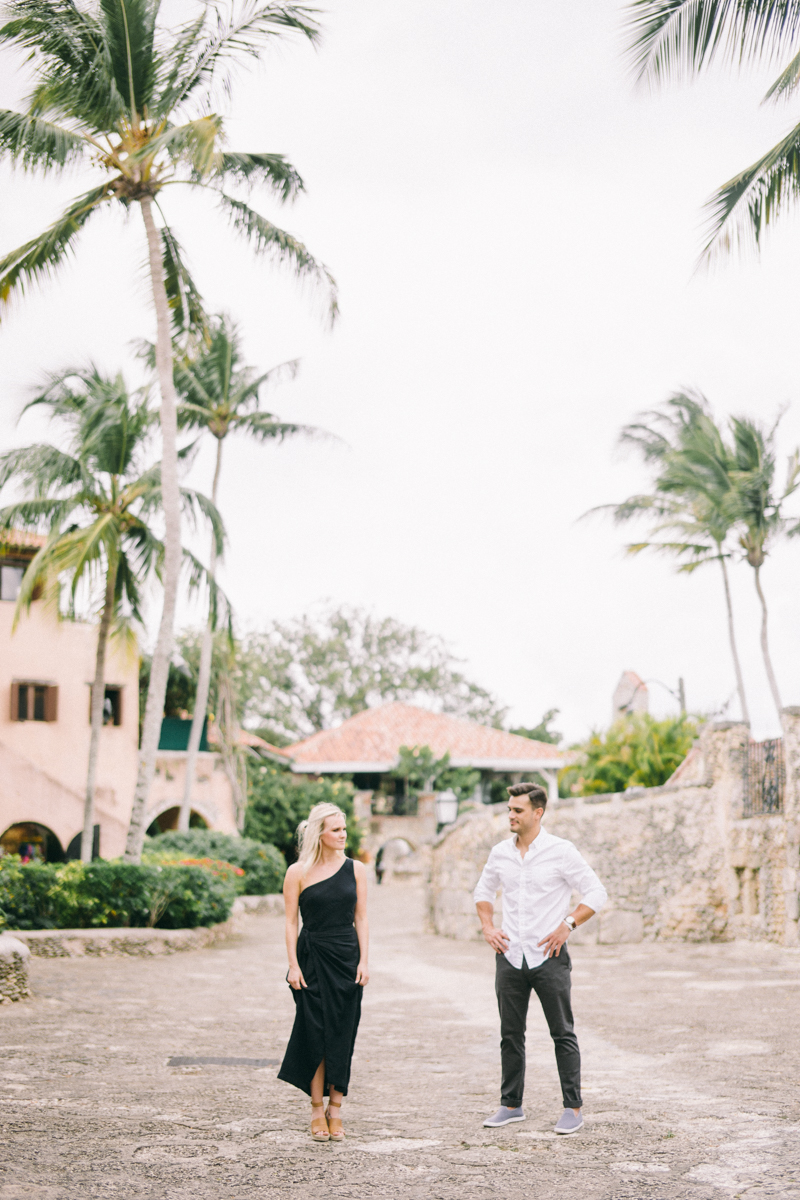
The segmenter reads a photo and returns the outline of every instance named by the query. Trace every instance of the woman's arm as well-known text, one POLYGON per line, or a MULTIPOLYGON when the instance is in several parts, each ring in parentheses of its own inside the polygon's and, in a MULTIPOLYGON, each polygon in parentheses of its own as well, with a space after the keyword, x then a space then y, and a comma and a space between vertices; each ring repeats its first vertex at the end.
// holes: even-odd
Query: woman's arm
POLYGON ((368 952, 369 944, 369 934, 367 914, 367 873, 364 864, 360 862, 353 862, 357 888, 357 897, 354 922, 358 938, 360 955, 355 982, 365 987, 369 980, 368 952))
POLYGON ((284 881, 283 892, 285 903, 286 920, 285 925, 285 936, 289 970, 287 978, 291 987, 296 990, 307 986, 297 960, 297 947, 299 914, 299 901, 301 877, 297 864, 293 864, 288 868, 284 881))

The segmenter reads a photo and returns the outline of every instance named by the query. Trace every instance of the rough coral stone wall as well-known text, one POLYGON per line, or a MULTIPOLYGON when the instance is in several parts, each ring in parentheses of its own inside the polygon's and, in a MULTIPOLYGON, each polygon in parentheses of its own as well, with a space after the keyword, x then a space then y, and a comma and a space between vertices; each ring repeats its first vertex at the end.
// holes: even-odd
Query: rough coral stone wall
POLYGON ((30 954, 26 946, 17 939, 6 935, 0 935, 0 1004, 17 1001, 30 995, 28 984, 28 964, 30 954))
MULTIPOLYGON (((607 909, 578 933, 579 940, 632 941, 649 938, 701 941, 740 937, 791 942, 796 935, 797 875, 787 864, 795 850, 792 836, 800 843, 800 797, 787 796, 787 812, 780 816, 742 817, 742 763, 749 730, 735 722, 710 726, 665 787, 565 801, 545 815, 546 829, 575 843, 600 876, 610 894, 607 909)), ((470 896, 491 847, 509 835, 504 809, 497 808, 465 816, 435 843, 432 856, 429 896, 430 925, 439 933, 464 940, 481 936, 470 896)), ((786 729, 788 757, 795 753, 795 734, 800 745, 800 709, 796 728, 786 729)), ((794 770, 794 761, 787 761, 787 775, 794 770)))

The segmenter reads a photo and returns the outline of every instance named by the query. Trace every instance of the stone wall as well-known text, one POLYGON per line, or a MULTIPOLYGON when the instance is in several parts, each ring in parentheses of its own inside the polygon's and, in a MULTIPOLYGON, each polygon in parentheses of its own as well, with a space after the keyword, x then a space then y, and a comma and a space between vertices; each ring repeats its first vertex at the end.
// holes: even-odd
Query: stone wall
MULTIPOLYGON (((577 940, 615 943, 651 939, 702 941, 741 937, 797 945, 800 763, 800 709, 784 712, 787 791, 782 815, 742 816, 743 758, 749 734, 747 726, 724 722, 707 728, 682 765, 664 787, 565 800, 545 814, 546 829, 575 843, 599 875, 610 893, 607 907, 573 937, 577 940)), ((463 940, 481 936, 471 894, 492 845, 509 836, 504 804, 463 817, 433 844, 429 891, 430 923, 435 932, 463 940)))

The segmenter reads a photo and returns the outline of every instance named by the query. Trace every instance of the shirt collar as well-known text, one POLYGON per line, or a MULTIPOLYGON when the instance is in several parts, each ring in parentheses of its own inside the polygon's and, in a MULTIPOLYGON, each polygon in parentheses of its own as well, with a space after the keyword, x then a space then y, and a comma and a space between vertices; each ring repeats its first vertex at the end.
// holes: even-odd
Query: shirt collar
MULTIPOLYGON (((553 839, 553 835, 549 834, 543 827, 540 827, 540 832, 529 847, 525 857, 533 851, 537 853, 551 840, 553 839)), ((519 854, 519 850, 517 844, 517 834, 512 834, 509 840, 509 845, 512 852, 519 854)))

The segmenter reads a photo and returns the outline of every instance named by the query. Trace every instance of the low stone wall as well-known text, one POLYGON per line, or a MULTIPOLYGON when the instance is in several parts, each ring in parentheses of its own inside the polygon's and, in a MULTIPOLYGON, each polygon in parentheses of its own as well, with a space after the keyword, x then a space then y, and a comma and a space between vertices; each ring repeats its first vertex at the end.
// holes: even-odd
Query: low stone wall
POLYGON ((0 1004, 10 1003, 25 998, 30 995, 28 984, 28 962, 30 958, 30 951, 22 941, 8 934, 0 934, 0 1004))
MULTIPOLYGON (((574 935, 575 941, 626 942, 656 939, 703 941, 744 937, 796 945, 799 824, 796 817, 797 780, 790 781, 782 815, 742 817, 742 760, 749 732, 743 724, 721 723, 708 728, 670 781, 662 787, 562 801, 544 815, 546 829, 575 843, 605 884, 610 901, 602 913, 574 935)), ((464 816, 438 839, 433 846, 429 891, 430 924, 434 932, 465 940, 481 936, 471 894, 492 846, 509 835, 505 805, 464 816)), ((800 741, 800 711, 786 710, 787 767, 793 761, 795 741, 800 741)))
MULTIPOLYGON (((105 928, 57 930, 13 931, 13 938, 22 944, 35 957, 55 958, 70 957, 104 957, 109 956, 150 957, 167 955, 182 951, 203 948, 226 938, 238 930, 240 915, 235 913, 228 921, 208 927, 199 927, 194 929, 170 930, 139 928, 105 928)), ((9 935, 4 933, 0 938, 0 947, 9 935)))

